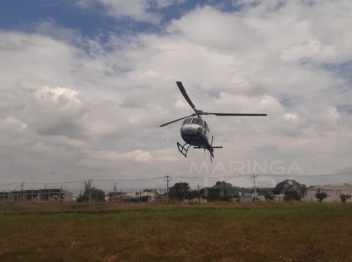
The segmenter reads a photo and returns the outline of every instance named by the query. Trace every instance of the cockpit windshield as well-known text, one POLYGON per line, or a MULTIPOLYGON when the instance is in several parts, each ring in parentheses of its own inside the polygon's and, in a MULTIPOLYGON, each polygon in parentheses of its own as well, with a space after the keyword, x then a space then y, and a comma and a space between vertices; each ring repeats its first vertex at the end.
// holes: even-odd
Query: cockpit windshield
POLYGON ((182 125, 189 124, 196 124, 201 126, 207 130, 209 131, 209 128, 206 122, 200 118, 188 118, 184 120, 182 125))
POLYGON ((183 123, 183 125, 188 124, 190 124, 192 122, 192 118, 187 118, 189 119, 185 119, 183 123))
POLYGON ((203 121, 203 120, 199 118, 194 118, 192 122, 192 124, 194 124, 201 125, 202 127, 203 121))

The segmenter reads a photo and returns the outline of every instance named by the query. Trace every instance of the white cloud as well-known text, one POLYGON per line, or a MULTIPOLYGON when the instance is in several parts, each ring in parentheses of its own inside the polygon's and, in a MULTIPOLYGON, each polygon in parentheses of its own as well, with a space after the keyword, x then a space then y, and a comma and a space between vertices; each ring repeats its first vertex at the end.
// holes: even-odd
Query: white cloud
POLYGON ((341 117, 336 107, 331 106, 327 108, 326 109, 324 113, 323 112, 323 116, 326 120, 333 121, 334 121, 341 118, 341 117))
POLYGON ((48 99, 54 102, 56 102, 62 98, 63 99, 64 99, 78 103, 80 103, 80 101, 78 98, 78 92, 74 90, 72 90, 68 88, 60 88, 62 87, 51 88, 48 86, 44 86, 44 87, 36 91, 34 95, 39 100, 44 99, 42 100, 48 99))
POLYGON ((297 122, 299 119, 300 118, 296 115, 291 113, 287 113, 285 114, 284 115, 284 119, 289 122, 297 122))
POLYGON ((19 132, 25 130, 27 127, 28 126, 17 119, 11 116, 10 116, 3 119, 1 119, 0 126, 3 131, 11 133, 14 132, 19 132))
POLYGON ((121 153, 114 151, 100 151, 91 155, 92 158, 97 158, 111 160, 126 160, 134 162, 140 162, 157 161, 161 161, 174 162, 175 158, 169 156, 165 156, 157 157, 153 156, 151 152, 147 151, 143 151, 139 149, 133 151, 125 153, 121 153))
MULTIPOLYGON (((246 5, 245 9, 230 13, 210 6, 198 7, 166 25, 160 25, 166 34, 109 35, 105 42, 69 31, 62 39, 53 37, 57 29, 47 24, 34 34, 0 31, 0 58, 1 93, 0 97, 1 127, 0 140, 2 152, 19 165, 18 177, 23 178, 30 170, 35 174, 49 174, 49 170, 58 169, 65 173, 80 170, 82 177, 102 174, 108 178, 115 177, 118 170, 125 174, 138 174, 148 177, 167 173, 174 176, 188 173, 190 161, 203 161, 204 157, 202 151, 190 150, 187 160, 177 151, 176 141, 182 141, 179 135, 180 122, 160 129, 159 124, 193 113, 176 86, 175 81, 182 81, 197 108, 208 112, 268 113, 268 117, 205 117, 217 145, 223 145, 224 149, 215 151, 215 158, 224 162, 236 159, 247 161, 255 159, 267 160, 284 159, 289 162, 296 158, 305 173, 334 172, 348 169, 352 138, 350 113, 345 108, 351 104, 349 75, 337 74, 340 64, 352 61, 351 35, 347 26, 351 21, 349 1, 334 2, 326 1, 311 6, 291 0, 278 9, 274 2, 263 1, 257 5, 246 5), (325 68, 322 64, 333 64, 333 71, 325 68), (12 139, 10 132, 21 134, 12 139)), ((150 2, 116 1, 101 0, 104 5, 110 7, 111 15, 142 21, 159 22, 160 16, 148 11, 150 2)), ((158 5, 161 9, 170 3, 159 1, 158 5)))

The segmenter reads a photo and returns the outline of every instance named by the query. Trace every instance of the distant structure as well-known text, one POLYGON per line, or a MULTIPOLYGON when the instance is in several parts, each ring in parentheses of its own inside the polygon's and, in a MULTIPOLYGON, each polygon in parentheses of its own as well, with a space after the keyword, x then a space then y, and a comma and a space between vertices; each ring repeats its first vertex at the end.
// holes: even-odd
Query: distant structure
POLYGON ((69 191, 63 189, 57 188, 50 188, 48 189, 26 190, 20 191, 0 192, 0 201, 3 200, 11 201, 15 202, 30 201, 46 201, 55 200, 72 201, 73 199, 73 193, 69 191))
POLYGON ((152 202, 156 202, 161 200, 161 196, 154 192, 139 192, 141 193, 135 192, 137 193, 127 193, 115 196, 112 196, 107 199, 108 202, 115 203, 141 203, 152 202))
MULTIPOLYGON (((314 186, 307 189, 307 194, 304 198, 303 200, 308 201, 317 201, 315 195, 318 191, 320 188, 320 192, 324 192, 327 193, 328 197, 322 201, 325 202, 332 202, 336 201, 340 202, 341 201, 340 196, 341 194, 345 194, 352 195, 352 185, 346 183, 342 185, 334 185, 314 186)), ((352 200, 348 200, 345 202, 352 202, 352 200)))

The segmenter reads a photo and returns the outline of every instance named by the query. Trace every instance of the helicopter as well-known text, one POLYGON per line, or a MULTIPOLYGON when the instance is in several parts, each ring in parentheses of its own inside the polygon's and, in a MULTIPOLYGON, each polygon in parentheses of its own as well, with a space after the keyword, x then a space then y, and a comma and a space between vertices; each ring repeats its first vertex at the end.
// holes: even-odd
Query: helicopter
POLYGON ((209 144, 209 127, 207 123, 200 117, 204 115, 227 116, 267 116, 267 114, 259 114, 237 113, 213 113, 205 112, 197 109, 187 94, 182 82, 178 81, 176 83, 180 91, 184 97, 195 113, 191 114, 191 115, 174 120, 161 125, 159 126, 162 127, 177 122, 184 119, 183 123, 180 129, 181 136, 185 143, 183 145, 177 142, 178 151, 187 158, 188 150, 192 145, 194 149, 201 149, 208 150, 210 154, 210 160, 214 159, 214 149, 219 148, 224 148, 221 146, 213 146, 213 135, 209 144))

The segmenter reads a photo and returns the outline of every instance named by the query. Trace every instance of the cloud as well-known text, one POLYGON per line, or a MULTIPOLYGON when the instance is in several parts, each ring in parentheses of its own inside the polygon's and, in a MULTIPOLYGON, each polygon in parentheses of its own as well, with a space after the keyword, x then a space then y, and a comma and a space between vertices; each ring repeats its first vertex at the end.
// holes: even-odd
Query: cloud
POLYGON ((11 116, 10 116, 1 120, 0 125, 1 129, 5 132, 11 133, 15 132, 19 132, 25 130, 27 127, 28 126, 17 119, 11 116))
POLYGON ((337 109, 336 108, 336 107, 331 106, 327 108, 326 109, 324 113, 323 112, 323 117, 329 121, 334 121, 341 118, 341 117, 337 109))
POLYGON ((124 153, 120 153, 112 151, 98 151, 96 155, 92 155, 93 158, 97 158, 109 160, 126 160, 134 162, 141 162, 156 161, 160 161, 175 162, 176 160, 175 158, 166 156, 161 156, 159 157, 153 156, 151 152, 147 151, 143 151, 139 149, 133 151, 124 153))
POLYGON ((297 122, 299 119, 300 118, 296 115, 291 113, 287 113, 284 115, 284 119, 289 122, 297 122))
MULTIPOLYGON (((290 164, 295 158, 306 173, 330 173, 348 170, 352 138, 351 116, 349 111, 351 83, 349 72, 344 66, 352 61, 351 35, 347 28, 351 18, 347 11, 350 6, 349 1, 333 2, 327 1, 309 5, 305 2, 291 1, 278 6, 276 1, 241 2, 244 6, 233 11, 225 11, 216 6, 198 6, 161 25, 162 34, 150 33, 116 34, 108 31, 104 40, 69 29, 60 31, 65 37, 54 37, 59 27, 47 22, 32 33, 1 31, 0 56, 3 61, 0 65, 1 88, 0 103, 0 154, 7 156, 0 161, 3 174, 10 174, 9 162, 16 163, 16 179, 43 180, 55 169, 67 174, 79 169, 79 179, 91 178, 101 173, 104 178, 116 178, 117 169, 122 174, 149 177, 167 173, 173 176, 188 175, 191 161, 199 163, 205 159, 201 151, 190 150, 187 160, 177 152, 176 143, 182 141, 179 132, 181 122, 159 129, 160 124, 194 113, 176 86, 175 81, 182 81, 190 97, 198 109, 211 112, 256 113, 268 113, 268 117, 205 117, 216 145, 223 145, 224 149, 215 151, 215 158, 226 163, 232 160, 250 161, 254 159, 272 161, 281 159, 290 164)), ((170 2, 128 1, 101 1, 113 17, 158 23, 164 8, 173 6, 170 2)), ((3 176, 6 181, 14 178, 3 176)))
POLYGON ((136 0, 132 1, 116 0, 95 0, 87 1, 81 0, 76 3, 76 5, 82 8, 89 9, 95 8, 95 4, 99 4, 104 7, 107 14, 118 19, 128 18, 134 21, 141 22, 146 22, 154 24, 159 24, 162 18, 162 15, 159 11, 172 5, 179 4, 186 2, 186 0, 136 0))
POLYGON ((62 87, 51 88, 48 86, 44 86, 44 87, 36 91, 34 95, 37 100, 49 100, 53 102, 58 102, 61 100, 71 101, 75 103, 80 103, 80 100, 76 97, 78 97, 78 92, 74 90, 72 90, 68 88, 60 88, 62 87))

